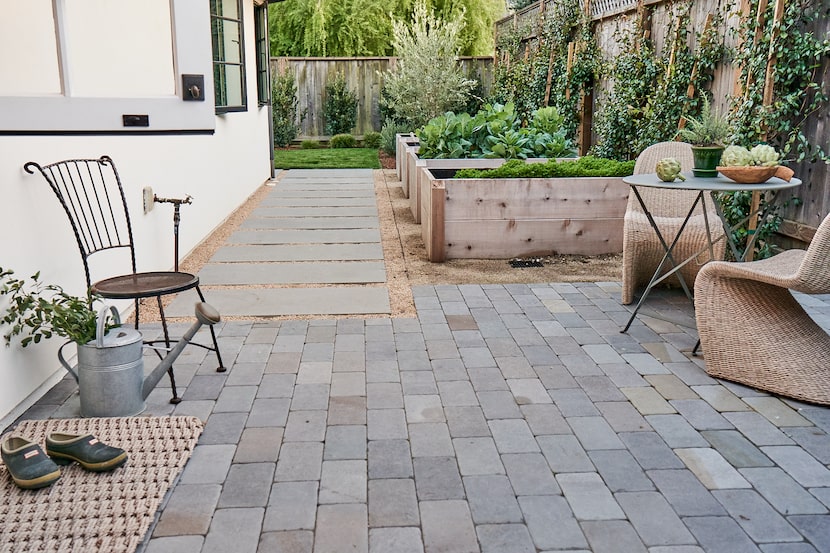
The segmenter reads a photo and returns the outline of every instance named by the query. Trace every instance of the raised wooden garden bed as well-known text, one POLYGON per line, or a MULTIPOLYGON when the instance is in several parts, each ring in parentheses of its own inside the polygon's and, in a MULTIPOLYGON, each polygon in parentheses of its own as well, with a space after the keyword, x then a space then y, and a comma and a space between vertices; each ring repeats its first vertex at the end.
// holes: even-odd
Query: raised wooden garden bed
POLYGON ((417 146, 419 143, 418 137, 410 134, 399 134, 396 134, 396 175, 398 180, 402 181, 405 170, 405 166, 406 162, 405 157, 407 147, 417 146))
POLYGON ((456 169, 422 169, 425 179, 421 182, 421 229, 429 260, 435 262, 456 258, 479 258, 506 259, 514 257, 572 254, 594 255, 621 252, 623 224, 629 189, 620 177, 473 179, 453 179, 456 169))

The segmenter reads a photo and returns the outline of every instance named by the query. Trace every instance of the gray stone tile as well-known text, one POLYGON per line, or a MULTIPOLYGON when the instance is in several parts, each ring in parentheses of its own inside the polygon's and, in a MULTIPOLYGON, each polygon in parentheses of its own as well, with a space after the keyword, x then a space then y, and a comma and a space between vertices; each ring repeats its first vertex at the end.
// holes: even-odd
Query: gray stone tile
POLYGON ((680 415, 672 414, 664 415, 649 415, 645 419, 663 439, 669 447, 673 448, 690 447, 707 447, 710 443, 680 415))
POLYGON ((799 447, 791 446, 767 446, 760 449, 800 484, 807 487, 830 487, 830 471, 809 454, 799 447))
POLYGON ((824 515, 794 515, 788 519, 796 528, 802 534, 815 546, 818 551, 830 551, 830 516, 824 515))
POLYGON ((327 413, 323 410, 318 410, 314 411, 310 410, 294 411, 289 412, 283 438, 284 442, 295 442, 299 441, 310 442, 322 442, 326 436, 326 429, 327 413))
POLYGON ((482 367, 480 368, 472 368, 467 371, 468 377, 473 387, 476 392, 493 391, 501 391, 508 390, 509 388, 503 375, 499 369, 495 367, 482 367))
POLYGON ((474 475, 505 474, 495 443, 492 438, 478 437, 452 439, 460 472, 464 476, 474 475))
POLYGON ((413 457, 434 456, 452 456, 454 451, 448 427, 446 423, 419 423, 407 425, 409 433, 412 455, 413 457))
POLYGON ((456 459, 452 457, 422 457, 411 460, 414 466, 415 482, 419 501, 457 499, 465 499, 465 494, 456 459))
POLYGON ((203 535, 207 532, 221 492, 221 486, 217 484, 181 484, 173 488, 169 499, 153 531, 153 537, 178 536, 192 534, 199 534, 203 535))
POLYGON ((558 473, 556 479, 577 519, 582 520, 605 520, 625 518, 623 512, 598 474, 593 472, 583 473, 558 473))
POLYGON ((673 400, 669 402, 693 427, 699 430, 713 430, 734 429, 733 425, 716 411, 704 400, 673 400))
POLYGON ((576 376, 575 380, 586 393, 593 402, 618 402, 627 401, 625 395, 621 393, 617 385, 607 376, 603 375, 584 376, 576 376))
POLYGON ((793 409, 776 397, 755 397, 745 398, 744 401, 773 424, 778 427, 795 426, 812 426, 812 423, 799 414, 793 409))
POLYGON ((290 398, 293 393, 293 389, 296 376, 293 374, 264 374, 261 380, 257 393, 257 398, 290 398))
POLYGON ((409 395, 434 395, 439 393, 437 385, 434 376, 431 371, 423 370, 425 371, 407 371, 401 373, 401 386, 404 394, 409 395))
POLYGON ((595 470, 587 454, 574 435, 551 435, 537 437, 537 441, 549 465, 555 473, 588 472, 595 470))
POLYGON ((332 397, 329 402, 327 422, 328 426, 341 425, 363 425, 367 424, 367 416, 366 397, 358 396, 345 396, 343 397, 332 397))
POLYGON ((315 534, 315 553, 339 553, 343 551, 352 551, 356 553, 368 553, 368 517, 366 505, 356 504, 340 504, 336 505, 320 505, 317 514, 317 526, 315 534))
POLYGON ((688 518, 683 520, 706 551, 720 551, 732 553, 759 553, 759 549, 734 520, 728 517, 712 517, 708 516, 688 518))
POLYGON ((794 443, 789 437, 759 414, 754 412, 726 412, 723 416, 732 423, 741 434, 758 446, 773 445, 790 445, 794 443))
POLYGON ((235 452, 236 446, 228 444, 218 445, 206 445, 200 444, 194 450, 182 474, 180 482, 184 484, 220 484, 224 482, 235 452))
POLYGON ((370 479, 389 478, 409 478, 413 476, 412 459, 408 440, 375 440, 368 443, 368 474, 370 479))
POLYGON ((646 475, 631 454, 625 450, 597 450, 589 452, 590 459, 611 492, 632 491, 650 491, 654 489, 652 482, 646 475))
POLYGON ((200 553, 204 542, 204 537, 200 535, 187 535, 185 536, 177 536, 151 539, 144 550, 145 553, 200 553))
POLYGON ((259 427, 284 427, 287 421, 291 400, 287 398, 257 398, 254 401, 245 424, 246 428, 259 427))
POLYGON ((282 445, 274 479, 278 482, 320 480, 323 451, 323 444, 319 442, 289 442, 282 445))
POLYGON ((368 484, 368 497, 369 523, 370 527, 394 527, 417 526, 420 521, 415 485, 413 479, 384 479, 382 480, 370 480, 368 484))
POLYGON ((752 487, 723 456, 715 450, 710 448, 682 448, 674 451, 687 466, 708 489, 736 488, 747 488, 752 487))
POLYGON ((794 440, 820 462, 826 465, 830 465, 830 435, 824 430, 814 427, 794 427, 784 429, 785 433, 794 440))
POLYGON ((765 553, 817 553, 817 550, 811 545, 805 542, 801 542, 797 543, 761 544, 760 549, 765 553))
POLYGON ((398 409, 404 407, 402 389, 400 383, 390 382, 372 382, 367 384, 367 409, 398 409))
POLYGON ((406 527, 404 528, 370 528, 369 533, 369 553, 384 553, 388 552, 403 553, 424 553, 423 542, 419 528, 406 527))
POLYGON ((463 481, 474 524, 496 524, 516 522, 522 522, 522 515, 513 490, 507 477, 503 475, 484 475, 480 476, 464 476, 463 481))
POLYGON ((722 506, 714 497, 689 470, 654 470, 646 472, 658 489, 681 517, 718 516, 726 514, 722 506))
POLYGON ((570 427, 557 407, 552 404, 532 404, 520 406, 520 409, 533 434, 537 436, 552 434, 566 434, 571 432, 570 427))
POLYGON ((799 514, 823 514, 827 509, 789 475, 778 467, 763 467, 761 468, 749 468, 741 469, 740 472, 767 501, 782 514, 786 515, 799 514))
POLYGON ((417 396, 405 396, 404 401, 405 405, 406 417, 407 423, 434 422, 445 422, 444 414, 440 396, 436 395, 419 395, 417 396))
POLYGON ((550 496, 525 496, 517 498, 527 526, 536 547, 543 550, 553 550, 583 548, 587 548, 588 544, 582 531, 564 497, 560 496, 548 495, 550 496))
POLYGON ((261 535, 257 553, 267 553, 277 551, 284 553, 312 553, 313 541, 313 532, 309 531, 285 531, 283 532, 266 532, 261 535))
POLYGON ((367 411, 367 422, 368 440, 409 439, 404 409, 372 409, 367 411))
POLYGON ((753 490, 714 490, 713 494, 727 510, 730 515, 755 542, 777 542, 800 541, 801 537, 799 533, 759 495, 753 490))
POLYGON ((258 463, 232 464, 229 472, 224 482, 218 504, 218 508, 247 507, 263 507, 267 504, 275 469, 275 462, 270 463, 258 463))
POLYGON ((521 379, 508 379, 507 383, 518 405, 535 404, 551 404, 552 400, 546 389, 538 378, 523 378, 521 379))
POLYGON ((246 428, 243 432, 235 453, 233 460, 234 463, 245 463, 276 462, 282 440, 282 428, 246 428))
POLYGON ((619 433, 620 438, 638 462, 645 470, 659 469, 684 468, 684 464, 666 444, 660 436, 655 432, 632 432, 630 433, 619 433))
POLYGON ((624 551, 628 553, 646 553, 646 548, 628 521, 610 520, 608 521, 587 521, 580 524, 590 544, 592 553, 614 553, 624 551))
POLYGON ((736 431, 723 430, 721 431, 703 431, 702 434, 715 449, 733 466, 737 468, 773 466, 773 462, 765 455, 759 449, 736 431))
POLYGON ((571 417, 566 420, 573 430, 575 435, 586 450, 611 449, 622 449, 625 447, 618 437, 614 430, 603 417, 571 417))
POLYGON ((568 417, 593 416, 598 416, 599 412, 585 392, 580 389, 558 389, 549 391, 554 402, 561 412, 563 416, 568 417))
POLYGON ((696 541, 664 497, 658 492, 643 491, 641 492, 627 492, 615 494, 615 498, 644 543, 649 546, 684 545, 694 545, 696 541))
POLYGON ((308 529, 313 530, 315 526, 317 508, 318 482, 313 481, 305 482, 280 482, 273 484, 270 490, 270 498, 267 506, 263 523, 263 531, 267 532, 274 531, 284 531, 308 529))
POLYGON ((325 384, 296 384, 291 404, 291 410, 323 410, 327 408, 329 400, 329 385, 325 384))
POLYGON ((323 461, 318 500, 319 504, 344 503, 366 503, 367 473, 367 462, 360 460, 338 460, 336 461, 323 461))
POLYGON ((461 406, 457 407, 445 407, 444 409, 450 434, 453 438, 464 437, 490 436, 490 429, 480 407, 476 406, 461 406))
POLYGON ((497 449, 501 454, 510 453, 537 452, 541 451, 528 425, 524 420, 518 419, 505 419, 503 420, 492 420, 488 422, 497 449))
POLYGON ((240 508, 236 509, 218 509, 214 514, 210 529, 205 537, 205 541, 202 549, 203 553, 224 552, 231 550, 241 553, 256 552, 264 513, 264 508, 240 508))
POLYGON ((479 553, 479 548, 473 523, 467 502, 459 500, 445 500, 443 501, 421 501, 419 506, 421 515, 423 539, 426 553, 479 553))
POLYGON ((476 526, 478 536, 481 547, 481 553, 536 553, 536 549, 527 528, 524 524, 485 524, 476 526))
POLYGON ((324 460, 363 460, 367 458, 367 430, 366 426, 360 425, 344 425, 340 426, 329 426, 326 431, 324 450, 324 460))
POLYGON ((459 381, 445 381, 437 383, 440 394, 441 402, 445 407, 450 406, 476 406, 479 404, 478 399, 472 386, 469 381, 457 380, 459 381))
POLYGON ((552 472, 543 455, 539 453, 518 453, 514 454, 503 454, 501 458, 511 484, 517 496, 530 495, 545 495, 560 494, 561 492, 552 472))

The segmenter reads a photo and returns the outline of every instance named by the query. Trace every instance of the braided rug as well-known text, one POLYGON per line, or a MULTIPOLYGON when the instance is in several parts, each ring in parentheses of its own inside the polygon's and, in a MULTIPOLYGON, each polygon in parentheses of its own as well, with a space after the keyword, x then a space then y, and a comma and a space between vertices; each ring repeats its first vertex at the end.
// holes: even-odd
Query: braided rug
POLYGON ((202 423, 197 417, 142 417, 36 420, 24 421, 2 436, 5 440, 11 433, 37 443, 45 450, 45 436, 52 431, 76 434, 92 434, 105 443, 125 449, 129 457, 127 464, 111 472, 97 473, 86 471, 76 464, 61 467, 61 477, 52 486, 38 490, 22 490, 15 485, 4 465, 0 465, 0 552, 133 552, 143 540, 167 491, 175 481, 191 454, 202 431, 202 423))

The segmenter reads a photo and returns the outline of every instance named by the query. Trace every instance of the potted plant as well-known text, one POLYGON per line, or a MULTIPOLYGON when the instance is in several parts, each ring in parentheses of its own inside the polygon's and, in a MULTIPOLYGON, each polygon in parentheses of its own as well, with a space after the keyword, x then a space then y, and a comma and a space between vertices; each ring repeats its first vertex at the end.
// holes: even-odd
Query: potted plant
MULTIPOLYGON (((21 341, 21 346, 25 347, 56 335, 81 345, 85 344, 95 339, 96 335, 98 313, 92 307, 98 297, 84 298, 68 294, 59 285, 47 285, 41 282, 39 271, 30 277, 31 282, 13 277, 14 271, 0 268, 0 297, 7 296, 9 304, 4 315, 0 321, 10 328, 4 337, 8 346, 13 336, 25 334, 21 341)), ((107 330, 117 325, 109 324, 107 330)))
POLYGON ((716 168, 720 162, 721 155, 725 147, 724 144, 732 133, 730 125, 724 116, 713 110, 708 97, 704 95, 700 116, 696 118, 690 116, 686 118, 686 126, 678 131, 678 136, 684 141, 691 144, 694 162, 693 174, 698 177, 716 177, 718 173, 716 168))

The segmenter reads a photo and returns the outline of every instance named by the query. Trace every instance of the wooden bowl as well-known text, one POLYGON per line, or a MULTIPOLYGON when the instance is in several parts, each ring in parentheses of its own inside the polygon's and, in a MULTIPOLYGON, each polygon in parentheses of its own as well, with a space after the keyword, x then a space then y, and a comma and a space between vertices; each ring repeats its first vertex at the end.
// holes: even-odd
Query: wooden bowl
POLYGON ((745 184, 754 184, 763 183, 775 175, 780 166, 765 167, 767 166, 718 166, 717 169, 722 175, 738 183, 745 184))

